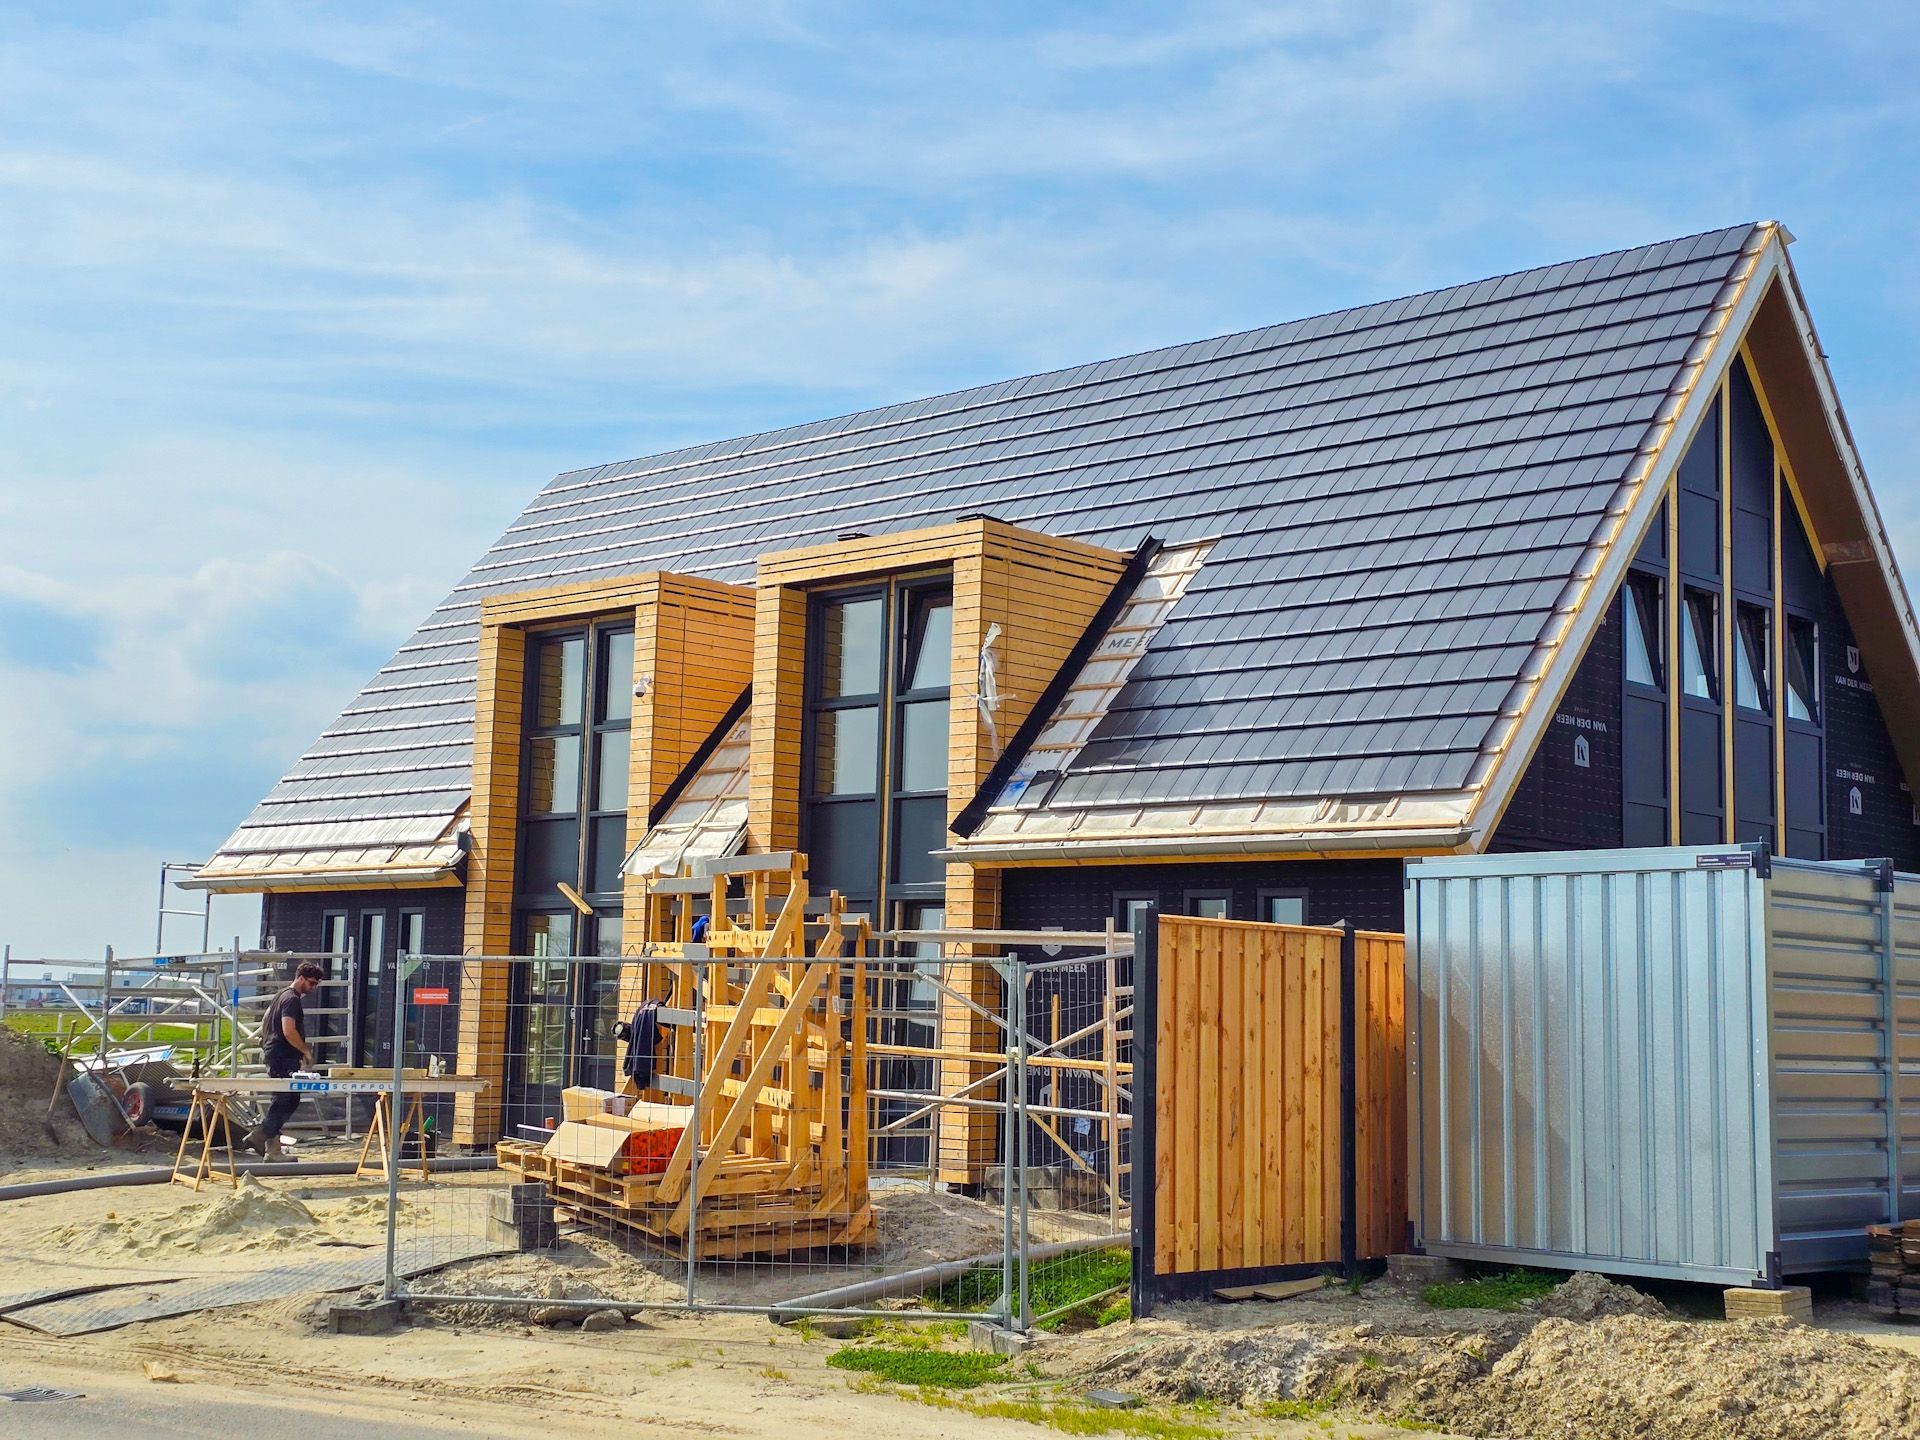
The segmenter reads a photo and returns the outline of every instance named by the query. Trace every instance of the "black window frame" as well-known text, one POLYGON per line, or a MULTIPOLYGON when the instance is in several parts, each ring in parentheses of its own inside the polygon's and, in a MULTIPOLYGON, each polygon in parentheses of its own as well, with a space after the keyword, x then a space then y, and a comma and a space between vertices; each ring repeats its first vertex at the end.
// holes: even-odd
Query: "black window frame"
MULTIPOLYGON (((620 717, 607 719, 608 700, 616 684, 630 696, 633 677, 613 674, 606 657, 612 641, 634 634, 634 621, 624 616, 587 617, 527 630, 524 641, 527 651, 522 709, 519 800, 516 808, 518 847, 522 857, 528 854, 527 838, 540 826, 574 825, 574 863, 567 881, 597 911, 620 911, 623 897, 618 871, 629 850, 632 706, 628 700, 620 717), (582 645, 582 672, 577 713, 546 725, 539 723, 539 648, 579 640, 582 645), (531 811, 533 755, 537 742, 562 737, 576 738, 579 745, 572 810, 531 811), (600 805, 602 737, 617 733, 627 735, 625 767, 617 793, 618 807, 600 805), (618 820, 612 886, 594 886, 595 872, 604 866, 602 831, 618 820)), ((556 895, 527 889, 528 866, 515 865, 516 912, 545 913, 559 901, 556 895)))
POLYGON ((1755 602, 1737 601, 1733 636, 1735 673, 1733 703, 1736 711, 1771 716, 1773 695, 1772 634, 1772 611, 1770 606, 1755 602), (1750 682, 1756 694, 1757 704, 1749 704, 1741 699, 1742 680, 1750 682))
POLYGON ((950 790, 944 764, 938 788, 906 785, 905 734, 910 705, 941 706, 941 756, 950 765, 951 748, 953 575, 947 569, 885 577, 876 581, 820 589, 808 595, 803 708, 801 785, 802 847, 812 857, 819 849, 815 827, 822 807, 871 807, 875 850, 870 889, 846 885, 848 897, 865 904, 870 898, 875 916, 891 916, 898 903, 945 903, 945 880, 902 880, 903 859, 898 842, 905 831, 904 808, 915 802, 940 801, 942 812, 950 790), (879 689, 824 694, 826 628, 821 617, 828 607, 876 599, 880 606, 880 647, 875 676, 879 689), (820 789, 819 744, 821 717, 854 710, 875 711, 875 756, 871 790, 832 793, 820 789), (908 688, 910 662, 918 658, 927 600, 938 599, 948 611, 948 660, 942 685, 908 688))
POLYGON ((1650 571, 1629 571, 1624 587, 1622 667, 1623 683, 1645 693, 1664 695, 1667 677, 1667 638, 1666 581, 1664 576, 1650 571), (1635 634, 1639 637, 1652 674, 1651 682, 1635 679, 1627 667, 1635 634))
POLYGON ((1132 920, 1128 913, 1128 907, 1137 902, 1157 909, 1160 903, 1159 892, 1143 890, 1113 891, 1111 913, 1115 925, 1123 932, 1131 931, 1132 920))
POLYGON ((1295 886, 1263 888, 1256 893, 1256 916, 1262 923, 1307 925, 1310 896, 1307 888, 1295 886), (1273 921, 1268 918, 1268 903, 1272 900, 1299 900, 1301 908, 1301 919, 1296 922, 1273 921))
POLYGON ((1234 892, 1229 888, 1201 888, 1182 891, 1182 913, 1193 918, 1234 919, 1234 892), (1195 902, 1205 900, 1224 900, 1227 913, 1217 917, 1202 916, 1194 908, 1195 902))
POLYGON ((1682 666, 1678 681, 1682 697, 1706 703, 1720 703, 1723 687, 1721 652, 1721 598, 1717 591, 1698 586, 1683 586, 1680 622, 1682 629, 1682 666), (1703 694, 1692 689, 1686 664, 1688 635, 1692 637, 1694 650, 1699 659, 1706 690, 1703 694), (1704 608, 1707 619, 1707 631, 1703 634, 1701 628, 1701 613, 1704 608))
POLYGON ((1822 712, 1820 688, 1822 659, 1820 625, 1816 617, 1788 612, 1785 617, 1785 633, 1783 637, 1783 714, 1790 723, 1813 726, 1820 726, 1822 712), (1805 692, 1795 682, 1796 661, 1805 661, 1805 692), (1806 652, 1800 651, 1796 641, 1803 633, 1810 642, 1806 652), (1803 715, 1792 714, 1792 706, 1797 701, 1809 712, 1803 715))

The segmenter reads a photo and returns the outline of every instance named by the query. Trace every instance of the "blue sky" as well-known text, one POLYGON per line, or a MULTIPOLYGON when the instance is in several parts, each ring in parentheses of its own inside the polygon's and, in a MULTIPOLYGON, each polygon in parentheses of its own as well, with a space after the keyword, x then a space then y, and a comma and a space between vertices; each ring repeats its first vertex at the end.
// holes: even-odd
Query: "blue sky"
MULTIPOLYGON (((1385 4, 895 5, 0 4, 0 939, 37 955, 151 947, 154 864, 208 853, 540 485, 558 471, 1758 218, 1781 219, 1907 573, 1920 573, 1920 403, 1913 399, 1919 328, 1920 10, 1910 4, 1385 4)), ((251 902, 223 900, 215 932, 250 934, 251 902)))

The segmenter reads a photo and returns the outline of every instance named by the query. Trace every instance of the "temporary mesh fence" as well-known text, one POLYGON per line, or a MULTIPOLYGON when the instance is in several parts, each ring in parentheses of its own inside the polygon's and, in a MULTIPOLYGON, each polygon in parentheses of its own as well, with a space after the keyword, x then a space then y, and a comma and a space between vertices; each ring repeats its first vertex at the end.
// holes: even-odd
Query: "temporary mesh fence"
POLYGON ((388 1272, 390 1295, 578 1314, 595 1307, 858 1313, 1048 1325, 1109 1304, 1126 1289, 1131 1166, 1131 941, 1127 935, 1039 937, 984 957, 978 931, 875 935, 869 955, 783 956, 621 956, 401 957, 395 987, 391 1116, 366 1115, 372 1150, 399 1159, 389 1182, 388 1241, 414 1275, 388 1272), (435 1158, 470 1148, 496 1155, 495 1171, 436 1172, 435 1158))

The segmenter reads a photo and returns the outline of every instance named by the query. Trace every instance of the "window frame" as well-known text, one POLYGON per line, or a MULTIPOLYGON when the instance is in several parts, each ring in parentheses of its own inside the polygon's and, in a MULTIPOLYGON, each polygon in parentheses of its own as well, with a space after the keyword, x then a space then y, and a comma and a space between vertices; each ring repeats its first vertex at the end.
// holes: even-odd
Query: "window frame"
POLYGON ((1734 681, 1734 706, 1737 711, 1765 716, 1772 715, 1773 682, 1771 659, 1772 649, 1772 611, 1770 606, 1748 601, 1740 601, 1736 603, 1733 641, 1734 681), (1754 693, 1754 703, 1748 703, 1741 695, 1743 685, 1750 685, 1754 693))
POLYGON ((1652 571, 1636 570, 1629 572, 1622 591, 1624 601, 1622 667, 1623 683, 1640 690, 1664 696, 1667 676, 1666 636, 1667 622, 1665 577, 1652 571), (1652 675, 1651 681, 1634 678, 1630 668, 1636 634, 1652 675))
POLYGON ((1182 913, 1191 918, 1233 920, 1234 894, 1232 888, 1210 887, 1184 890, 1182 896, 1182 913), (1193 909, 1197 901, 1218 900, 1225 902, 1226 913, 1219 916, 1206 916, 1193 909))
POLYGON ((1821 637, 1819 620, 1815 617, 1788 612, 1785 616, 1785 632, 1782 638, 1783 654, 1782 696, 1784 717, 1789 723, 1818 727, 1822 722, 1821 691, 1821 637), (1807 693, 1803 697, 1792 679, 1795 669, 1794 660, 1803 658, 1806 662, 1807 693), (1801 632, 1809 636, 1811 645, 1803 657, 1795 642, 1801 632), (1809 714, 1795 715, 1792 710, 1796 701, 1802 701, 1809 714))
POLYGON ((1293 924, 1306 927, 1309 923, 1308 916, 1309 892, 1306 887, 1285 887, 1263 888, 1256 893, 1256 911, 1261 923, 1276 924, 1293 924), (1298 922, 1270 920, 1267 915, 1268 905, 1271 900, 1298 899, 1301 907, 1301 918, 1298 922))
POLYGON ((522 913, 543 912, 555 904, 555 896, 527 889, 528 838, 539 828, 572 824, 574 860, 567 882, 598 908, 620 906, 621 886, 617 883, 618 867, 626 859, 632 762, 632 703, 616 718, 605 718, 613 685, 623 685, 629 693, 633 678, 613 674, 609 654, 613 642, 636 633, 633 619, 623 614, 577 617, 526 630, 527 663, 521 710, 520 796, 516 809, 515 910, 522 913), (577 712, 548 725, 539 723, 540 650, 574 640, 582 644, 582 672, 577 712), (578 745, 572 810, 531 810, 535 747, 543 740, 572 737, 578 745), (616 793, 618 808, 601 805, 601 739, 610 734, 626 735, 625 766, 616 793), (615 866, 616 885, 596 889, 593 874, 601 862, 600 833, 613 820, 621 821, 615 866))
POLYGON ((1720 620, 1720 597, 1718 592, 1698 586, 1683 586, 1680 622, 1681 634, 1681 668, 1678 678, 1682 698, 1718 705, 1722 695, 1720 620), (1691 663, 1698 660, 1704 692, 1693 689, 1691 663), (1701 609, 1705 609, 1706 629, 1701 628, 1701 609))
MULTIPOLYGON (((802 765, 799 792, 803 849, 814 852, 817 806, 871 807, 876 851, 872 901, 875 915, 891 914, 895 902, 944 902, 945 881, 900 881, 904 806, 916 802, 939 801, 942 808, 950 792, 954 579, 949 569, 899 574, 855 584, 819 588, 808 593, 804 681, 802 689, 802 765), (879 689, 824 695, 826 673, 824 609, 876 599, 880 607, 880 653, 876 670, 879 689), (869 790, 835 793, 822 790, 819 741, 822 716, 856 709, 875 712, 874 772, 869 790), (941 778, 938 788, 906 786, 906 728, 911 706, 938 705, 941 718, 941 778), (940 684, 909 688, 908 662, 923 658, 925 601, 936 598, 948 612, 947 664, 940 684)), ((847 886, 847 893, 864 903, 867 891, 847 886)))

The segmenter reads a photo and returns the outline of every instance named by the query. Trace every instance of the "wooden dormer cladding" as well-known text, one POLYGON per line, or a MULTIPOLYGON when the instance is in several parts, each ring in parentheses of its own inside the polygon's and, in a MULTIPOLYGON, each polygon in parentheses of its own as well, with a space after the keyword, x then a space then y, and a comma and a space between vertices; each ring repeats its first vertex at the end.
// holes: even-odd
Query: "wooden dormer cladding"
MULTIPOLYGON (((634 673, 627 683, 645 687, 633 703, 627 813, 643 818, 744 690, 751 676, 754 596, 751 589, 706 579, 659 572, 488 597, 482 604, 464 941, 469 954, 514 954, 515 845, 518 820, 527 631, 570 621, 631 616, 634 624, 634 673)), ((494 1081, 488 1091, 457 1104, 455 1138, 461 1143, 483 1143, 497 1133, 507 1039, 508 981, 506 965, 475 962, 465 967, 459 1038, 460 1067, 494 1081)), ((627 881, 628 903, 637 906, 634 882, 627 881)))
POLYGON ((749 829, 753 849, 793 849, 799 841, 800 752, 805 676, 807 591, 890 575, 950 569, 954 589, 953 700, 949 763, 949 813, 964 807, 997 757, 977 700, 979 653, 992 625, 1002 627, 995 646, 1001 702, 993 723, 1002 742, 1012 734, 1045 688, 1125 568, 1126 555, 1103 547, 1057 538, 988 518, 768 554, 759 559, 754 662, 753 775, 749 829))
MULTIPOLYGON (((985 518, 768 554, 759 561, 754 660, 749 846, 766 852, 800 848, 802 767, 809 591, 916 572, 950 571, 953 588, 953 643, 948 764, 948 818, 950 822, 975 794, 1005 744, 1037 702, 1125 570, 1126 554, 985 518), (993 646, 999 703, 990 727, 978 704, 980 653, 993 626, 1001 627, 993 646)), ((943 1112, 939 1137, 940 1177, 953 1183, 977 1183, 997 1159, 990 1111, 943 1112)), ((1000 875, 952 863, 946 868, 946 924, 960 928, 994 928, 1000 917, 1000 875)), ((942 1044, 951 1049, 979 1052, 999 1047, 996 1028, 964 1005, 941 1007, 942 1044)), ((960 966, 951 980, 983 988, 975 1002, 997 1012, 1001 997, 984 992, 994 978, 984 967, 960 966)), ((970 1061, 943 1064, 942 1087, 956 1091, 987 1072, 970 1061)))

